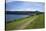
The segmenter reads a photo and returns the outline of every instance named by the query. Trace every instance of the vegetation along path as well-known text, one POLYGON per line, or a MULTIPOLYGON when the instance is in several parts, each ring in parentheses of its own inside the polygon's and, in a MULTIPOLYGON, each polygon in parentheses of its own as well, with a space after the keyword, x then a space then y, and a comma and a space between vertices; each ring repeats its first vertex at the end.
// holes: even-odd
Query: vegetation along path
POLYGON ((29 18, 22 21, 26 21, 22 23, 24 24, 20 23, 22 24, 20 26, 16 26, 16 29, 23 29, 28 26, 31 22, 35 20, 38 16, 34 16, 31 18, 29 18))
POLYGON ((31 28, 29 29, 33 28, 42 27, 44 27, 44 21, 43 17, 44 19, 43 14, 40 15, 38 15, 30 16, 25 18, 19 19, 13 22, 6 24, 6 30, 14 30, 18 29, 16 30, 22 29, 26 29, 31 28))

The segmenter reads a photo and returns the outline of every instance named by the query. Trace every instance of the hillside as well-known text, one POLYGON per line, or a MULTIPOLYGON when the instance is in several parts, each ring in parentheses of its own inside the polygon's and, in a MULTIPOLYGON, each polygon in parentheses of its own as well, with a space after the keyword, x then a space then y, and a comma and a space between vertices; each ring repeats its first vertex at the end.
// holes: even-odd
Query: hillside
POLYGON ((42 14, 38 14, 40 15, 30 16, 26 18, 20 19, 19 19, 13 22, 6 24, 6 30, 10 30, 21 29, 34 29, 38 28, 36 29, 40 28, 44 28, 44 15, 42 14))
POLYGON ((29 15, 39 13, 43 13, 45 12, 35 11, 5 11, 6 13, 4 14, 12 14, 23 15, 29 15))

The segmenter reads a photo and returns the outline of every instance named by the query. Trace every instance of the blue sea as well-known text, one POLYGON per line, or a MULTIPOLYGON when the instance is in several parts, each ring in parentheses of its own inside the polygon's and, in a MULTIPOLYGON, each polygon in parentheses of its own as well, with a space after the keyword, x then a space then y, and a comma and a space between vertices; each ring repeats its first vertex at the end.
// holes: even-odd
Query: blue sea
POLYGON ((7 14, 6 17, 6 21, 11 21, 17 19, 28 17, 30 15, 17 15, 11 14, 7 14))

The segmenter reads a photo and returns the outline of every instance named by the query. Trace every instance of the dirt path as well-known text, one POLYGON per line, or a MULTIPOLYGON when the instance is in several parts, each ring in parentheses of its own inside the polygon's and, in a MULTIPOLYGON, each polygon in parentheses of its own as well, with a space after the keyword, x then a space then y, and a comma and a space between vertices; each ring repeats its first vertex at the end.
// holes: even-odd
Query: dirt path
POLYGON ((31 22, 35 20, 38 16, 34 16, 31 20, 31 18, 25 19, 23 23, 21 22, 23 24, 20 25, 19 23, 20 26, 17 27, 16 25, 17 28, 15 29, 23 29, 28 26, 31 22))

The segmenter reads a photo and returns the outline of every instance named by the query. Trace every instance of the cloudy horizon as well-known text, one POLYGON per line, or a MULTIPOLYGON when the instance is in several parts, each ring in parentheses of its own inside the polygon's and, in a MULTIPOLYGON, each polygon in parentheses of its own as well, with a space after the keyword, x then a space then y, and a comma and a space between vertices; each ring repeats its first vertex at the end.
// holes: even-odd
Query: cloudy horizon
POLYGON ((42 2, 35 2, 23 1, 14 1, 10 2, 7 2, 6 5, 6 11, 37 11, 35 10, 39 11, 44 12, 44 3, 42 2))

